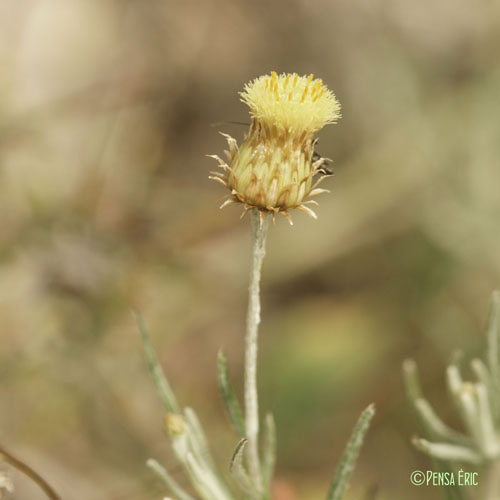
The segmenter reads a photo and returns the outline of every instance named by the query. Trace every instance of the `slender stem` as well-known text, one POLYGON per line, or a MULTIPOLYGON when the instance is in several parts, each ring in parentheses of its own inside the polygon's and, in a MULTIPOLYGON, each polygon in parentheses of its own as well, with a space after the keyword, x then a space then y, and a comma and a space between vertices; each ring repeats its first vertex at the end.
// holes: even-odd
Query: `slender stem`
POLYGON ((26 464, 13 456, 4 449, 0 447, 0 459, 4 461, 23 473, 36 483, 44 492, 49 499, 54 500, 61 500, 61 498, 49 484, 34 470, 26 464))
POLYGON ((265 247, 269 217, 261 218, 261 213, 254 208, 251 212, 252 224, 252 263, 250 275, 249 296, 245 350, 245 385, 244 389, 245 403, 245 424, 248 441, 247 447, 249 471, 258 491, 262 491, 262 479, 259 460, 258 445, 259 421, 257 384, 258 327, 260 322, 260 283, 262 263, 265 255, 265 247))

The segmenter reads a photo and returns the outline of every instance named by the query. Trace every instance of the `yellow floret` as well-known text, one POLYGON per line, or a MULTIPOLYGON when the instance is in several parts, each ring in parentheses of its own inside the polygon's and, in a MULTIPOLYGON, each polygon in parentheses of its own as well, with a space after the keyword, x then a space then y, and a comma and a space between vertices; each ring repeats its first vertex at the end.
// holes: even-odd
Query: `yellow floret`
POLYGON ((277 127, 297 132, 305 131, 314 133, 327 124, 336 122, 340 115, 340 105, 335 96, 323 83, 321 79, 313 79, 313 74, 300 77, 297 73, 277 75, 275 71, 269 75, 262 76, 245 85, 244 91, 240 93, 242 99, 250 108, 253 117, 269 126, 273 125, 277 127))

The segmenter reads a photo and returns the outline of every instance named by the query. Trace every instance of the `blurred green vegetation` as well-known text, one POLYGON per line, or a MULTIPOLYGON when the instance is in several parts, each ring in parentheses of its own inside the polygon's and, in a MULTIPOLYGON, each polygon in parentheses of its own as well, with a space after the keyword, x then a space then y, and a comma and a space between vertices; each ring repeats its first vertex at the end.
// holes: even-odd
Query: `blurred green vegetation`
MULTIPOLYGON (((422 490, 409 484, 410 471, 431 466, 408 442, 418 429, 405 401, 399 366, 409 355, 418 361, 428 397, 449 420, 442 367, 457 346, 471 354, 481 353, 490 291, 499 285, 500 256, 500 128, 498 118, 500 95, 500 4, 496 1, 439 0, 434 2, 368 0, 210 1, 4 0, 0 4, 0 406, 0 442, 48 478, 65 499, 105 500, 159 498, 163 489, 143 464, 150 455, 171 466, 174 462, 162 430, 162 409, 146 367, 131 309, 141 310, 181 403, 195 407, 205 423, 222 464, 229 459, 236 437, 229 432, 216 386, 216 352, 221 345, 226 350, 237 387, 241 387, 242 351, 249 255, 249 220, 240 221, 238 208, 217 209, 225 192, 206 177, 214 165, 204 154, 220 154, 225 145, 218 129, 241 138, 245 127, 214 122, 248 121, 247 110, 236 95, 246 81, 272 70, 316 74, 335 91, 343 107, 342 121, 321 131, 318 151, 334 160, 335 177, 324 183, 333 193, 321 196, 318 222, 297 213, 294 228, 281 219, 272 227, 264 270, 260 376, 262 411, 273 410, 277 419, 279 454, 276 500, 322 499, 343 447, 362 408, 374 400, 378 410, 354 477, 349 498, 363 498, 378 487, 378 499, 422 499, 422 490)), ((15 499, 43 498, 17 475, 15 499)), ((437 488, 425 488, 425 499, 434 500, 442 494, 437 488)))

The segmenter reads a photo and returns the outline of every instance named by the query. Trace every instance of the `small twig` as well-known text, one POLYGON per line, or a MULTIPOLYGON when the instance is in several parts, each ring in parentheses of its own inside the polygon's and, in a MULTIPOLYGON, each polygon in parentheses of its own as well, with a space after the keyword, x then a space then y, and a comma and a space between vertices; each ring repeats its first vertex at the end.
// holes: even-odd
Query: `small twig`
POLYGON ((26 464, 20 460, 16 458, 6 451, 4 448, 0 447, 0 459, 1 459, 30 478, 34 482, 38 485, 51 500, 61 500, 61 498, 49 484, 34 470, 26 464))

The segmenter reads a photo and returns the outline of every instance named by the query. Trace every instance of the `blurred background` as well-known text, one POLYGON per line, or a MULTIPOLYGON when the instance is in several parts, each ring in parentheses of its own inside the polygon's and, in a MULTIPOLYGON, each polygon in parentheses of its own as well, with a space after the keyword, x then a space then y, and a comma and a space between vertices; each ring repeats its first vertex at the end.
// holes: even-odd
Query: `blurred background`
MULTIPOLYGON (((195 407, 205 425, 221 466, 225 468, 237 439, 229 428, 216 387, 216 353, 221 346, 227 351, 235 385, 241 395, 244 321, 249 260, 249 222, 234 205, 219 212, 225 189, 206 178, 217 164, 205 154, 221 154, 226 145, 219 129, 241 140, 246 128, 227 122, 250 119, 238 95, 245 82, 269 71, 315 73, 336 93, 343 107, 343 119, 320 132, 319 153, 334 160, 335 176, 322 184, 333 192, 321 197, 317 221, 296 213, 293 228, 282 218, 272 227, 264 269, 260 364, 261 409, 272 411, 277 419, 279 452, 275 500, 323 499, 343 447, 361 410, 373 400, 378 408, 347 498, 366 499, 377 489, 377 499, 440 499, 440 489, 410 486, 409 472, 432 467, 428 459, 411 448, 410 437, 420 431, 405 399, 400 365, 407 356, 418 360, 426 393, 448 423, 454 424, 452 406, 447 399, 443 369, 452 352, 459 347, 469 356, 481 355, 490 293, 500 282, 500 122, 500 2, 493 0, 416 2, 412 0, 280 0, 275 2, 234 0, 0 0, 0 443, 47 478, 66 500, 162 499, 163 487, 143 464, 152 455, 180 477, 163 430, 163 410, 148 372, 131 310, 139 310, 147 323, 162 362, 181 403, 195 407)), ((17 490, 10 498, 36 500, 44 497, 32 484, 12 471, 17 490)))

